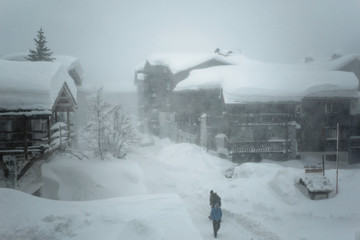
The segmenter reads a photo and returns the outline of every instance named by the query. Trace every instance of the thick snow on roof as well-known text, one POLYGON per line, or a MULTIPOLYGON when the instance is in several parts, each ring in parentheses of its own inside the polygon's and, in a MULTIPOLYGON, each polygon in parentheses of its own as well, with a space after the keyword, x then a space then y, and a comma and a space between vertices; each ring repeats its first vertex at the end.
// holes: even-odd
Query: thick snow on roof
POLYGON ((225 103, 257 102, 272 101, 276 102, 281 101, 298 101, 303 97, 312 94, 312 97, 318 96, 315 93, 336 97, 349 97, 349 92, 353 98, 359 82, 353 73, 330 71, 297 71, 285 70, 281 71, 277 69, 273 70, 256 68, 253 70, 250 68, 244 68, 240 66, 219 66, 211 68, 192 71, 189 77, 177 85, 174 91, 190 91, 202 89, 222 88, 224 97, 225 103))
MULTIPOLYGON (((306 71, 315 70, 319 71, 330 70, 339 70, 347 64, 356 59, 360 60, 360 54, 345 54, 335 59, 320 57, 314 58, 313 61, 306 63, 304 62, 296 64, 271 63, 267 64, 252 60, 249 59, 238 53, 233 54, 229 56, 223 56, 215 53, 207 54, 203 54, 187 53, 183 54, 175 53, 160 53, 158 54, 152 54, 147 58, 147 62, 152 65, 157 65, 168 66, 172 73, 175 74, 179 72, 190 68, 213 59, 231 65, 239 65, 251 69, 258 69, 259 67, 263 69, 285 69, 289 70, 306 71)), ((136 70, 142 70, 146 63, 142 63, 136 70)))
MULTIPOLYGON (((56 56, 51 56, 56 59, 52 62, 57 63, 59 63, 65 67, 68 71, 72 69, 75 69, 80 78, 83 72, 82 68, 77 58, 71 56, 59 55, 54 55, 56 56)), ((26 58, 28 57, 28 53, 13 53, 1 57, 1 59, 9 61, 28 61, 26 58)))
POLYGON ((29 55, 26 53, 11 53, 13 54, 9 54, 7 55, 1 56, 1 60, 2 59, 10 61, 29 61, 25 58, 29 55))
POLYGON ((303 67, 311 69, 326 70, 339 70, 344 66, 352 61, 356 59, 360 60, 360 54, 347 54, 333 60, 329 58, 327 59, 314 59, 314 61, 307 63, 303 63, 303 67))
POLYGON ((274 69, 283 70, 308 71, 335 71, 339 70, 346 65, 356 59, 360 60, 360 54, 347 54, 333 60, 329 57, 328 58, 320 57, 316 58, 310 62, 303 62, 294 64, 272 63, 266 63, 268 64, 260 63, 252 64, 248 62, 244 65, 243 63, 242 66, 251 69, 259 69, 257 68, 276 70, 274 69))
POLYGON ((210 54, 178 54, 174 53, 172 54, 153 54, 148 57, 147 60, 151 65, 160 65, 169 67, 170 71, 174 74, 182 71, 196 66, 211 60, 216 60, 224 63, 225 64, 238 64, 245 60, 245 57, 239 54, 235 54, 227 57, 219 55, 214 53, 210 54))
POLYGON ((60 91, 65 82, 76 100, 77 90, 75 85, 68 73, 66 67, 56 62, 41 62, 19 61, 8 61, 0 59, 0 109, 9 110, 30 110, 32 109, 51 110, 60 91))
POLYGON ((54 62, 60 63, 69 71, 73 69, 77 72, 77 74, 81 77, 83 73, 83 70, 80 64, 78 59, 74 57, 70 56, 55 56, 53 57, 57 59, 55 59, 54 62))

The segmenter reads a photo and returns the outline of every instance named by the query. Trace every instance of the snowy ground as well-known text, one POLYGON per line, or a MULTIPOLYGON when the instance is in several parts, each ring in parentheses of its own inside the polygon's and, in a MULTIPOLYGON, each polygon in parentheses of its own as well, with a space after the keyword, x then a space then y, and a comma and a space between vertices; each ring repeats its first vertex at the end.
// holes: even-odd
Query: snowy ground
MULTIPOLYGON (((313 161, 300 161, 248 163, 237 165, 229 161, 213 156, 197 146, 189 144, 175 144, 162 140, 151 146, 143 147, 128 156, 126 160, 110 159, 103 161, 95 159, 79 159, 69 154, 58 154, 42 166, 44 180, 43 199, 8 189, 0 189, 0 239, 164 239, 213 239, 211 221, 207 218, 210 210, 208 198, 211 188, 222 197, 223 221, 218 235, 220 239, 286 240, 290 239, 301 240, 360 239, 360 194, 359 190, 360 170, 358 165, 344 166, 339 172, 339 195, 331 194, 330 199, 314 201, 308 198, 297 183, 298 178, 304 175, 304 164, 313 161), (232 178, 224 177, 232 173, 232 178)), ((335 176, 334 163, 327 162, 326 176, 335 187, 335 176)))

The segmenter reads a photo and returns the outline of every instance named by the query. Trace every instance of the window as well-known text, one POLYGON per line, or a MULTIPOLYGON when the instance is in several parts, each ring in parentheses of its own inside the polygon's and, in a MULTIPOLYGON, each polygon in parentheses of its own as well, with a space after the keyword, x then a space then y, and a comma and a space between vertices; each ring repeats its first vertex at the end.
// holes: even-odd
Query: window
POLYGON ((47 121, 45 120, 46 121, 42 120, 41 123, 40 128, 42 132, 47 132, 47 121))
MULTIPOLYGON (((331 127, 326 127, 326 139, 329 140, 336 140, 337 138, 337 127, 335 126, 331 127)), ((349 130, 343 129, 340 126, 339 133, 339 139, 342 140, 346 139, 347 137, 347 131, 349 130)))
POLYGON ((171 85, 168 81, 166 84, 166 89, 167 91, 171 91, 171 85))
POLYGON ((333 102, 329 102, 331 103, 325 103, 325 113, 337 113, 338 111, 338 104, 333 102))
POLYGON ((326 138, 329 139, 336 139, 337 137, 337 128, 335 127, 330 127, 326 129, 326 138))

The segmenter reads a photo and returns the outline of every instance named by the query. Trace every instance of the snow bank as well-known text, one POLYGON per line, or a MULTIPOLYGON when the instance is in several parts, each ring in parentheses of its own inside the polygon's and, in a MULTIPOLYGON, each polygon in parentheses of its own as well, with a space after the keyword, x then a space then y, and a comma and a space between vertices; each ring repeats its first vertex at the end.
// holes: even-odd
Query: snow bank
MULTIPOLYGON (((246 163, 239 165, 212 155, 201 148, 191 144, 174 144, 167 140, 161 141, 154 139, 154 145, 143 147, 128 155, 127 160, 80 160, 68 154, 57 155, 42 168, 45 179, 44 193, 54 198, 66 200, 91 200, 122 196, 121 198, 97 201, 71 202, 52 201, 36 198, 10 195, 6 192, 0 192, 0 209, 5 214, 0 216, 0 223, 4 230, 0 230, 0 239, 20 239, 25 234, 37 237, 41 234, 48 239, 86 239, 82 236, 99 239, 101 234, 103 239, 135 239, 184 239, 184 235, 188 230, 192 235, 187 239, 200 239, 193 229, 195 225, 203 239, 212 239, 211 230, 211 223, 207 218, 209 211, 209 192, 211 188, 221 196, 224 219, 218 236, 224 239, 299 239, 303 240, 354 239, 360 232, 360 215, 358 183, 360 182, 360 170, 353 165, 348 169, 339 169, 339 195, 331 194, 330 199, 315 201, 310 199, 299 187, 297 181, 304 173, 304 160, 295 160, 283 162, 265 161, 258 163, 246 163), (167 228, 175 228, 171 237, 162 229, 167 228), (232 178, 225 177, 224 172, 232 172, 232 178), (143 194, 161 194, 147 196, 143 194), (10 222, 6 216, 11 216, 10 222)), ((335 171, 331 165, 326 171, 327 177, 335 187, 335 171)), ((316 160, 306 160, 306 164, 312 164, 316 160)))
MULTIPOLYGON (((225 194, 224 208, 232 212, 236 216, 247 221, 247 224, 259 224, 263 227, 265 232, 269 230, 276 233, 275 239, 290 239, 296 237, 295 239, 353 239, 355 232, 358 228, 360 221, 359 206, 349 203, 360 197, 351 182, 357 180, 360 176, 358 170, 341 170, 341 181, 342 191, 336 196, 332 195, 330 199, 317 201, 310 200, 308 196, 301 191, 297 182, 298 178, 304 174, 304 169, 280 166, 282 163, 246 163, 239 166, 234 169, 234 175, 230 185, 223 192, 223 197, 225 194)), ((331 182, 335 180, 335 170, 328 170, 326 173, 331 182)), ((290 162, 286 162, 285 165, 290 165, 290 162)))
POLYGON ((44 239, 48 240, 63 239, 85 240, 94 239, 152 239, 156 240, 161 239, 201 239, 199 234, 192 224, 189 215, 182 202, 177 195, 162 194, 160 195, 148 195, 133 197, 115 198, 113 199, 83 202, 68 202, 47 200, 25 194, 18 191, 7 189, 0 189, 0 209, 1 213, 0 220, 1 225, 0 234, 0 239, 14 240, 23 239, 44 239))
POLYGON ((43 191, 44 197, 52 199, 67 200, 89 200, 104 199, 114 197, 144 194, 147 192, 141 171, 135 162, 128 160, 111 159, 104 161, 98 159, 88 160, 81 160, 68 153, 64 153, 56 156, 42 167, 42 172, 45 184, 43 191), (59 188, 55 194, 53 190, 54 186, 59 188), (52 184, 47 184, 49 182, 52 184))

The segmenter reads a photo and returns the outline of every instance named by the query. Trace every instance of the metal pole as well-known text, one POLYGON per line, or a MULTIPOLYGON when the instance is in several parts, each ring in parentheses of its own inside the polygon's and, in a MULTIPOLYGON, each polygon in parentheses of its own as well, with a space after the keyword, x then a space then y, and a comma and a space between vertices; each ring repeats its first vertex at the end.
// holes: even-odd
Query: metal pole
POLYGON ((27 136, 28 138, 27 127, 27 118, 25 115, 23 119, 24 123, 24 149, 25 159, 28 160, 28 143, 27 136))
POLYGON ((50 150, 51 141, 51 137, 50 122, 50 114, 47 118, 47 132, 48 142, 49 148, 50 150))
POLYGON ((322 158, 322 164, 323 172, 323 176, 325 176, 325 163, 324 158, 325 160, 325 156, 323 153, 322 158))
POLYGON ((337 123, 337 147, 336 162, 336 194, 338 194, 338 175, 339 159, 339 123, 337 123))
POLYGON ((67 138, 68 136, 67 144, 68 142, 67 146, 69 146, 71 143, 71 139, 70 124, 70 114, 68 109, 66 113, 67 115, 67 125, 68 135, 67 138))

